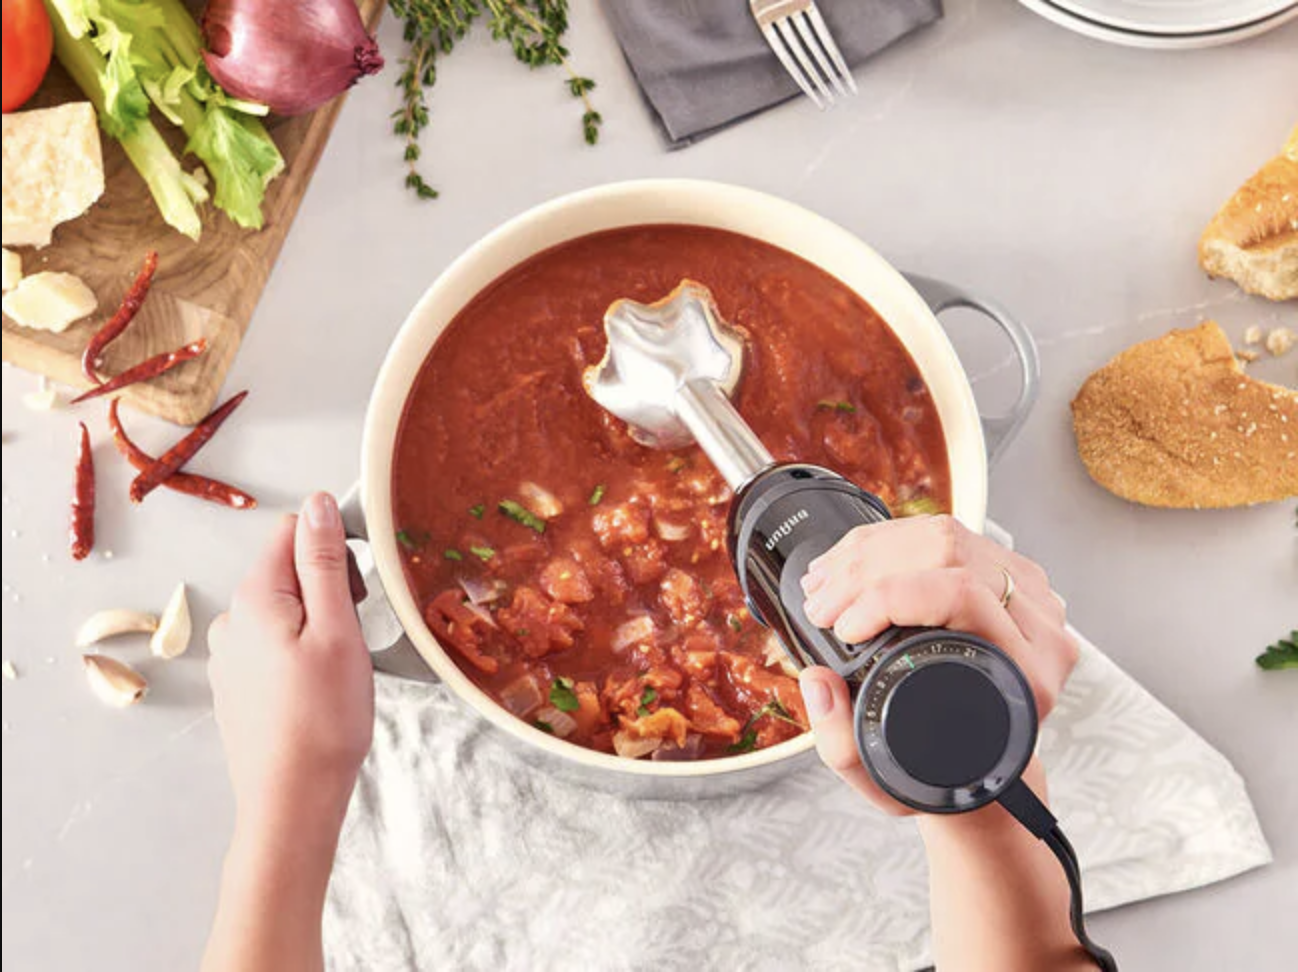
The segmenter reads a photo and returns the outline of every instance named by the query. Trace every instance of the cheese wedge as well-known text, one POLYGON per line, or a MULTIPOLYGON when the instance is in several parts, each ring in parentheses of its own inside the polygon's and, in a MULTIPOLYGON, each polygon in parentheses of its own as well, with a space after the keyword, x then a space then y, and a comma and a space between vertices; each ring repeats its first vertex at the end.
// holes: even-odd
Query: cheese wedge
POLYGON ((2 145, 2 219, 0 223, 0 241, 5 246, 44 246, 50 243, 54 227, 83 214, 103 193, 105 184, 100 140, 95 110, 89 102, 73 102, 51 108, 4 114, 0 134, 2 145))
POLYGON ((3 271, 0 291, 7 292, 13 289, 21 280, 23 275, 21 258, 18 254, 7 249, 0 250, 3 255, 2 267, 3 271))
POLYGON ((53 272, 40 272, 23 278, 15 288, 3 296, 2 305, 4 314, 21 326, 60 333, 68 328, 72 323, 93 313, 98 305, 95 295, 81 279, 72 274, 53 272))

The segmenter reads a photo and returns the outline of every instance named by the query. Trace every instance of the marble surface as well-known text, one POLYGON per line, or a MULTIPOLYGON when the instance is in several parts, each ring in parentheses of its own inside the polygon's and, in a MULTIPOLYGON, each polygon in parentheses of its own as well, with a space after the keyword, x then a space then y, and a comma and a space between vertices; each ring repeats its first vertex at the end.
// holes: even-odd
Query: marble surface
MULTIPOLYGON (((441 269, 485 231, 530 205, 584 186, 643 176, 689 176, 732 181, 789 197, 850 227, 901 267, 959 282, 997 297, 1034 330, 1043 352, 1043 393, 1032 420, 993 473, 991 512, 1049 570, 1081 629, 1233 761, 1247 781, 1277 861, 1234 881, 1096 916, 1093 931, 1132 970, 1282 969, 1298 951, 1298 924, 1286 919, 1298 873, 1297 679, 1258 672, 1252 656, 1298 622, 1298 551, 1292 503, 1222 513, 1139 510, 1095 488, 1074 456, 1067 403, 1084 376, 1129 343, 1212 316, 1237 338, 1248 324, 1298 326, 1298 309, 1241 297, 1229 283, 1207 281, 1194 264, 1194 240, 1218 203, 1281 143, 1296 118, 1298 23, 1239 46, 1176 54, 1112 48, 1062 31, 1007 0, 948 0, 948 18, 859 70, 860 97, 825 114, 796 101, 682 152, 665 153, 596 3, 575 2, 570 44, 579 67, 601 82, 595 99, 607 122, 597 149, 580 143, 577 111, 557 77, 533 76, 479 33, 442 66, 425 148, 425 170, 444 198, 420 204, 401 188, 400 146, 387 132, 396 62, 350 97, 231 374, 229 389, 252 388, 248 403, 205 452, 206 464, 261 496, 261 511, 236 515, 163 492, 136 510, 125 499, 128 471, 111 453, 101 412, 89 411, 101 469, 100 552, 80 566, 67 559, 64 537, 75 424, 72 413, 32 414, 20 401, 35 379, 7 367, 3 376, 3 651, 21 677, 3 684, 3 965, 6 970, 168 970, 195 967, 212 909, 232 809, 205 680, 202 644, 175 663, 151 663, 140 646, 125 650, 154 680, 146 705, 110 712, 88 695, 71 635, 82 618, 102 606, 160 608, 178 579, 188 581, 200 631, 226 599, 273 518, 315 487, 342 491, 356 478, 362 420, 372 377, 406 311, 441 269)), ((988 325, 956 314, 946 319, 982 400, 992 409, 1013 393, 1008 353, 988 325)), ((1256 374, 1291 385, 1298 381, 1298 356, 1258 364, 1256 374)), ((139 417, 130 426, 149 449, 169 441, 171 430, 139 417)), ((379 41, 395 56, 399 32, 385 21, 379 41)))

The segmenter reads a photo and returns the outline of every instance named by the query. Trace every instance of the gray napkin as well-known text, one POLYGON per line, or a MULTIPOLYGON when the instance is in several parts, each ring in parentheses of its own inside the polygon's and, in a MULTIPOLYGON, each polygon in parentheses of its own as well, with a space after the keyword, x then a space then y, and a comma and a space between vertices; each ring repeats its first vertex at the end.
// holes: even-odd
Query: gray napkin
MULTIPOLYGON (((801 93, 775 56, 752 18, 747 0, 605 0, 604 6, 616 36, 642 90, 673 147, 681 147, 801 93)), ((845 61, 853 67, 905 35, 942 17, 942 0, 816 0, 845 61)))

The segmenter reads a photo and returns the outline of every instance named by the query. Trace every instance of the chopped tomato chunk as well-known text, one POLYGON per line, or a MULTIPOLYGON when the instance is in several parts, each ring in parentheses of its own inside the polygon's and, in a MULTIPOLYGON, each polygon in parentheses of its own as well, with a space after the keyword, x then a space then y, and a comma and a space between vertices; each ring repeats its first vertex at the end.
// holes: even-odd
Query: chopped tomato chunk
POLYGON ((667 707, 644 716, 633 719, 622 716, 621 721, 622 730, 634 739, 672 739, 677 746, 683 746, 690 727, 689 720, 676 709, 667 707))
POLYGON ((707 614, 710 598, 704 587, 695 576, 677 568, 671 568, 664 576, 660 585, 660 601, 675 623, 683 627, 692 627, 700 622, 707 614))
MULTIPOLYGON (((729 685, 737 701, 750 712, 756 714, 762 707, 777 701, 793 721, 805 729, 808 724, 806 712, 796 680, 784 674, 770 671, 752 657, 723 651, 720 656, 728 676, 729 685)), ((777 727, 758 726, 760 743, 763 729, 769 728, 782 739, 795 735, 800 731, 796 726, 782 722, 788 732, 780 732, 777 727)))
POLYGON ((427 605, 424 612, 426 622, 437 637, 457 650, 476 668, 489 674, 493 674, 499 670, 499 660, 484 653, 480 641, 480 634, 488 625, 485 619, 468 607, 462 591, 456 589, 443 592, 427 605))
POLYGON ((584 570, 576 561, 568 558, 559 558, 550 562, 541 573, 540 582, 542 589, 554 600, 569 604, 585 603, 593 599, 594 593, 591 582, 584 570))
POLYGON ((636 545, 629 545, 621 551, 622 560, 628 577, 635 584, 651 583, 661 578, 667 569, 665 546, 655 538, 636 545))
POLYGON ((601 704, 598 692, 594 683, 587 681, 579 681, 573 686, 579 707, 576 711, 569 713, 577 724, 577 732, 586 735, 592 735, 608 724, 608 719, 601 704))
POLYGON ((538 658, 556 651, 572 647, 574 633, 584 629, 581 620, 568 605, 552 601, 530 587, 518 587, 515 592, 510 606, 500 610, 497 616, 505 631, 515 638, 529 657, 538 658))
POLYGON ((694 682, 687 691, 685 698, 685 708, 693 728, 703 734, 727 738, 731 743, 738 739, 742 727, 739 721, 727 713, 702 685, 694 682))
POLYGON ((610 675, 606 680, 601 697, 604 706, 610 714, 622 713, 633 717, 639 707, 644 688, 642 678, 638 674, 621 678, 610 675))
POLYGON ((613 550, 622 548, 629 544, 639 544, 650 538, 650 508, 645 504, 634 500, 596 512, 593 518, 593 528, 600 542, 606 549, 613 550))
POLYGON ((626 600, 630 587, 621 566, 614 560, 604 555, 594 541, 584 539, 573 545, 570 556, 582 568, 602 603, 614 606, 622 605, 626 600))

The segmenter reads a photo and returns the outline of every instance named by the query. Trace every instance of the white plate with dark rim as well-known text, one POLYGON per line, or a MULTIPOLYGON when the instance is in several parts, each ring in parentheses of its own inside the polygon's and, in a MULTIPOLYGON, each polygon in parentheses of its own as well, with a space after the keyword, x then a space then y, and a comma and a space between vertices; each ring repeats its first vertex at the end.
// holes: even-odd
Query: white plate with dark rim
POLYGON ((1170 50, 1205 48, 1233 43, 1260 35, 1298 18, 1298 2, 1289 0, 1127 0, 1018 0, 1027 9, 1067 29, 1094 39, 1129 47, 1170 50))
MULTIPOLYGON (((1169 0, 1167 4, 1142 3, 1138 0, 1018 0, 1028 9, 1051 22, 1082 35, 1111 44, 1165 51, 1178 51, 1232 44, 1266 33, 1298 17, 1298 4, 1293 0, 1184 0, 1169 0), (1145 30, 1116 25, 1107 18, 1119 19, 1125 23, 1141 22, 1139 11, 1156 7, 1180 10, 1180 18, 1162 17, 1163 29, 1145 30), (1232 26, 1206 27, 1196 30, 1187 30, 1196 22, 1205 25, 1228 23, 1248 12, 1254 13, 1268 9, 1273 11, 1254 19, 1243 19, 1232 26), (1228 6, 1236 11, 1233 17, 1222 13, 1228 6), (1194 8, 1202 8, 1195 22, 1194 8)), ((1154 22, 1154 17, 1145 17, 1145 22, 1154 22)))
POLYGON ((1270 18, 1294 5, 1294 0, 1049 0, 1055 6, 1084 19, 1126 31, 1162 35, 1179 35, 1229 31, 1270 18))

